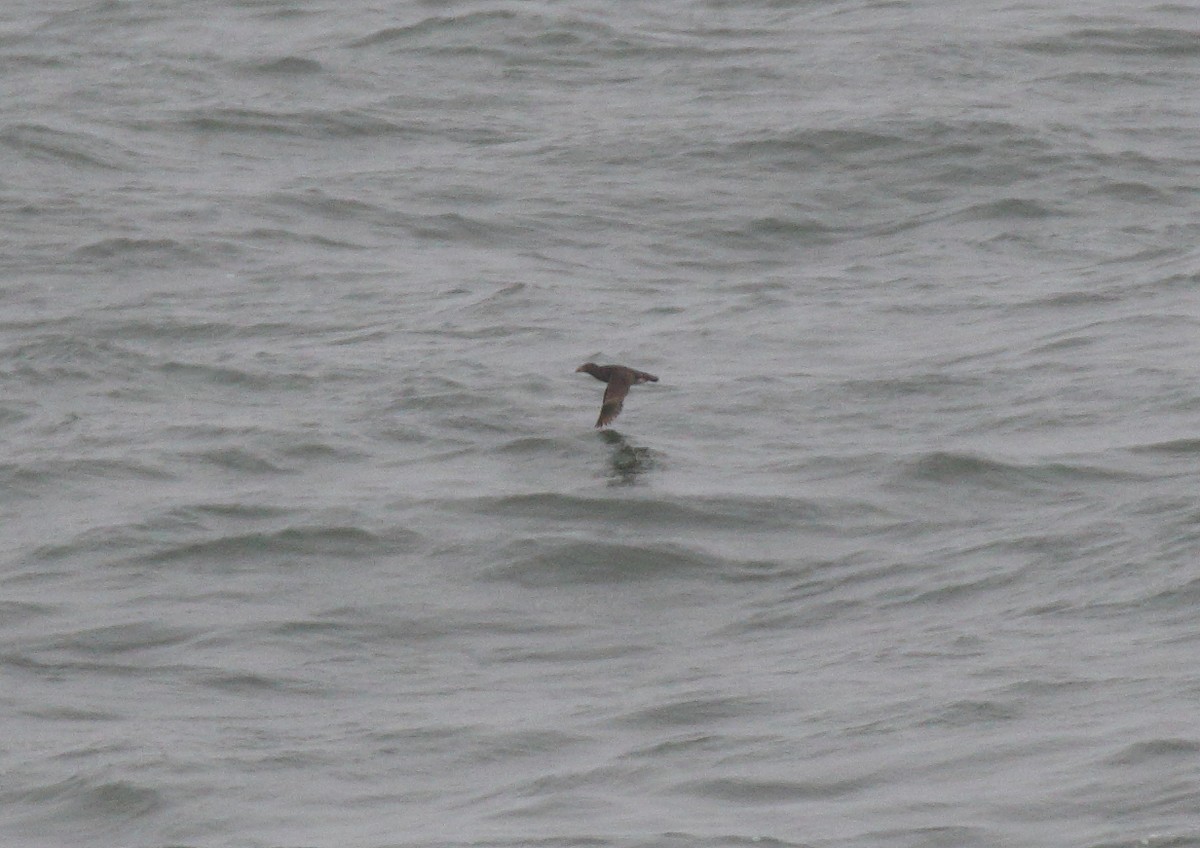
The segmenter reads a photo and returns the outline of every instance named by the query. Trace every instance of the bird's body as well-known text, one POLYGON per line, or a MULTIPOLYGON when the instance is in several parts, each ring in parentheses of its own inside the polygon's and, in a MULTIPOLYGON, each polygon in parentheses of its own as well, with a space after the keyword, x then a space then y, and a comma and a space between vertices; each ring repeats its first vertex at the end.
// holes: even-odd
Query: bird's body
POLYGON ((576 373, 582 372, 590 374, 597 379, 607 384, 599 417, 595 426, 598 429, 609 425, 622 410, 624 399, 632 385, 648 382, 658 382, 658 377, 645 372, 620 365, 599 365, 589 362, 576 369, 576 373))

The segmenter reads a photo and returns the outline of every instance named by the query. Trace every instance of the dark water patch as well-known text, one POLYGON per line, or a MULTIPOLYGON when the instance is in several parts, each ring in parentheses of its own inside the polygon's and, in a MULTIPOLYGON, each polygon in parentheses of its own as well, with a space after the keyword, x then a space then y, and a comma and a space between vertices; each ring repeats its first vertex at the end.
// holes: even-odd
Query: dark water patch
POLYGON ((369 344, 386 341, 391 337, 391 333, 385 329, 363 329, 348 330, 344 336, 328 341, 330 346, 349 346, 361 344, 369 344))
POLYGON ((0 145, 20 154, 38 159, 61 163, 73 167, 83 166, 106 170, 125 170, 132 166, 129 154, 116 148, 112 143, 92 134, 66 131, 39 124, 14 124, 0 129, 0 145))
POLYGON ((1113 469, 1051 461, 1024 464, 999 460, 976 454, 934 451, 906 463, 900 479, 917 482, 950 485, 968 485, 1005 490, 1025 490, 1071 485, 1130 482, 1142 479, 1139 475, 1113 469))
MULTIPOLYGON (((310 187, 299 191, 276 192, 264 199, 272 207, 304 212, 304 217, 343 223, 358 221, 386 226, 391 226, 411 220, 418 216, 401 216, 389 209, 354 197, 341 196, 310 187)), ((274 237, 276 233, 291 232, 275 229, 265 230, 260 228, 251 231, 251 235, 264 233, 274 237)))
MULTIPOLYGON (((981 595, 992 596, 997 590, 1016 584, 1020 578, 1020 571, 1004 572, 999 571, 970 579, 946 579, 943 585, 922 591, 918 589, 908 589, 890 593, 894 599, 891 603, 907 607, 913 604, 942 606, 969 597, 981 595)), ((1004 544, 995 546, 1007 550, 1008 546, 1004 544)))
POLYGON ((350 559, 391 554, 407 550, 418 537, 411 531, 396 529, 386 534, 376 534, 359 527, 331 525, 292 527, 276 531, 221 535, 187 542, 162 545, 152 552, 137 557, 136 561, 151 564, 166 564, 194 561, 251 567, 265 559, 291 558, 350 559))
POLYGON ((451 387, 451 381, 447 381, 446 387, 440 389, 435 386, 413 387, 403 386, 399 389, 402 398, 394 407, 396 411, 422 410, 442 412, 465 412, 478 411, 489 407, 496 401, 492 393, 469 390, 465 387, 458 389, 451 387))
POLYGON ((280 432, 255 426, 236 426, 201 422, 193 424, 183 424, 165 423, 161 429, 165 434, 183 440, 203 442, 231 440, 245 442, 261 439, 273 440, 280 437, 280 432))
POLYGON ((823 221, 807 216, 788 218, 780 216, 770 216, 750 219, 733 228, 724 228, 707 232, 703 237, 713 242, 734 249, 759 249, 774 248, 787 249, 805 245, 812 246, 827 244, 834 240, 839 232, 823 221))
MULTIPOLYGON (((1200 604, 1200 577, 1178 585, 1147 594, 1129 604, 1134 608, 1147 611, 1154 610, 1172 610, 1193 608, 1200 604)), ((1200 516, 1194 516, 1192 524, 1193 530, 1189 536, 1172 540, 1172 546, 1180 551, 1183 556, 1193 554, 1200 539, 1200 516)), ((1109 605, 1106 603, 1098 606, 1102 609, 1109 605)))
POLYGON ((1200 740, 1181 738, 1164 738, 1132 743, 1105 759, 1105 764, 1112 766, 1155 766, 1173 761, 1193 762, 1200 753, 1200 740))
POLYGON ((327 618, 314 618, 290 620, 267 625, 266 630, 272 635, 288 638, 297 636, 301 637, 342 634, 349 630, 353 630, 356 626, 346 620, 333 617, 327 618))
POLYGON ((320 248, 355 250, 366 249, 365 242, 334 238, 323 232, 300 232, 287 229, 258 227, 244 233, 245 240, 256 242, 266 242, 272 250, 280 248, 284 243, 300 244, 320 248))
POLYGON ((610 486, 629 486, 644 482, 646 474, 657 469, 665 455, 648 447, 635 445, 615 430, 607 430, 602 433, 602 437, 612 448, 608 461, 607 476, 610 486))
POLYGON ((1161 832, 1170 828, 1154 827, 1143 835, 1131 836, 1122 841, 1108 841, 1097 843, 1087 846, 1087 848, 1200 848, 1200 832, 1190 832, 1182 834, 1170 834, 1161 832))
POLYGON ((685 697, 638 710, 621 718, 622 723, 644 728, 659 729, 697 726, 707 728, 725 721, 737 722, 752 716, 766 715, 772 711, 770 705, 758 699, 742 697, 685 697))
MULTIPOLYGON (((606 22, 571 14, 548 15, 530 12, 524 7, 519 10, 472 11, 457 15, 436 15, 405 25, 387 27, 346 44, 351 49, 389 48, 393 50, 417 51, 442 57, 453 57, 460 61, 478 59, 501 65, 511 72, 531 66, 543 72, 550 67, 564 71, 602 66, 605 61, 621 64, 641 58, 654 59, 711 59, 751 52, 749 48, 733 47, 707 39, 696 39, 683 44, 677 40, 667 41, 632 32, 620 32, 606 22)), ((626 81, 631 75, 626 71, 612 71, 613 81, 626 81)))
POLYGON ((326 694, 326 688, 311 682, 291 677, 250 672, 241 672, 212 671, 194 675, 196 682, 205 687, 242 696, 285 694, 318 695, 326 694))
MULTIPOLYGON (((1071 348, 1099 341, 1110 341, 1115 337, 1135 331, 1143 331, 1147 334, 1193 333, 1200 329, 1200 320, 1190 315, 1166 315, 1155 312, 1139 312, 1106 319, 1082 322, 1050 334, 1031 349, 1032 354, 1054 349, 1061 344, 1071 348)), ((1144 375, 1163 373, 1173 374, 1169 369, 1147 363, 1139 371, 1144 375)), ((1125 300, 1130 295, 1126 291, 1125 300)))
POLYGON ((469 766, 473 768, 478 764, 501 763, 567 751, 589 741, 587 736, 550 729, 531 729, 496 733, 477 741, 471 748, 468 761, 469 766))
MULTIPOLYGON (((891 378, 861 378, 842 381, 838 384, 838 388, 868 400, 876 400, 882 398, 961 397, 964 392, 983 387, 988 384, 983 377, 965 376, 936 371, 930 371, 891 378)), ((887 310, 905 311, 901 306, 890 306, 887 310)))
POLYGON ((133 525, 117 525, 119 526, 91 528, 64 541, 57 541, 37 547, 31 555, 35 561, 45 563, 77 557, 93 557, 98 554, 116 554, 124 557, 132 554, 147 544, 148 533, 145 527, 133 525))
MULTIPOLYGON (((374 438, 399 445, 413 446, 428 443, 434 436, 427 428, 419 424, 414 423, 408 424, 398 423, 376 429, 371 433, 374 438)), ((426 456, 395 461, 397 465, 413 464, 426 462, 435 459, 451 459, 468 455, 472 452, 470 448, 457 448, 442 452, 433 457, 426 456)), ((393 405, 392 411, 400 407, 393 405)))
POLYGON ((0 349, 0 375, 20 378, 35 384, 58 382, 64 380, 95 381, 106 376, 121 377, 132 376, 149 366, 150 358, 115 339, 97 338, 86 335, 53 332, 0 349))
POLYGON ((513 223, 513 219, 506 217, 485 218, 457 213, 440 213, 435 215, 411 216, 407 223, 407 229, 414 236, 421 239, 440 243, 485 246, 494 246, 506 243, 510 236, 524 233, 526 228, 513 223))
POLYGON ((871 786, 873 782, 865 779, 827 780, 781 780, 742 778, 719 778, 686 782, 678 789, 687 794, 723 803, 742 805, 770 805, 796 803, 818 800, 844 799, 854 795, 871 786))
POLYGON ((1077 289, 1058 291, 1038 295, 1013 305, 1013 308, 1026 309, 1037 311, 1046 308, 1058 308, 1067 311, 1073 311, 1081 307, 1097 306, 1124 302, 1129 299, 1130 293, 1126 285, 1111 285, 1109 286, 1092 286, 1085 290, 1077 289))
POLYGON ((76 655, 110 656, 173 646, 187 642, 194 638, 200 631, 192 628, 173 627, 153 622, 136 622, 78 631, 42 641, 37 646, 38 650, 60 651, 76 655))
POLYGON ((764 599, 754 605, 751 613, 741 615, 736 622, 720 631, 731 638, 769 631, 784 632, 800 628, 821 626, 830 622, 849 622, 878 608, 878 599, 896 597, 896 585, 917 581, 912 593, 924 590, 929 585, 922 580, 925 571, 916 571, 912 565, 893 559, 881 559, 875 547, 868 547, 838 558, 785 557, 779 562, 766 563, 763 570, 774 587, 764 599))
MULTIPOLYGON (((573 454, 577 448, 576 441, 567 439, 559 439, 542 436, 527 436, 508 441, 496 449, 498 453, 511 454, 515 456, 534 457, 552 454, 560 455, 573 454)), ((528 497, 538 497, 536 494, 528 497)))
POLYGON ((1200 456, 1200 438, 1182 438, 1134 446, 1126 449, 1132 453, 1136 453, 1190 456, 1200 456))
POLYGON ((1094 700, 1098 691, 1107 689, 1109 681, 1096 679, 1076 678, 1049 679, 1027 675, 1016 681, 1000 688, 995 694, 999 697, 1021 705, 1024 711, 1044 711, 1054 704, 1065 704, 1079 707, 1094 700))
POLYGON ((397 615, 393 602, 386 602, 380 607, 340 607, 319 611, 308 617, 277 622, 263 627, 268 634, 288 639, 295 637, 321 637, 350 647, 365 645, 408 647, 430 643, 472 632, 482 632, 494 635, 505 633, 525 636, 530 632, 545 633, 541 627, 519 625, 515 626, 501 622, 482 620, 476 616, 432 615, 397 615))
POLYGON ((53 722, 78 722, 87 724, 94 722, 113 722, 122 721, 126 718, 123 714, 69 706, 49 706, 23 711, 26 716, 53 722))
MULTIPOLYGON (((884 128, 841 127, 804 129, 712 147, 689 148, 694 156, 716 159, 723 163, 742 161, 771 172, 790 171, 836 173, 836 169, 854 169, 856 185, 875 171, 896 191, 923 205, 935 201, 940 209, 948 195, 944 186, 960 190, 964 185, 1009 186, 1018 178, 1064 164, 1060 149, 1026 126, 1002 121, 915 119, 892 122, 884 128)), ((1046 212, 1037 201, 1015 198, 977 207, 976 215, 985 219, 1013 217, 1042 218, 1046 212)), ((889 232, 900 232, 926 220, 914 215, 907 224, 888 223, 889 232)), ((854 200, 852 188, 847 186, 847 199, 854 200)), ((936 221, 947 217, 939 212, 936 221)))
POLYGON ((46 604, 23 601, 0 600, 0 626, 9 626, 48 615, 54 612, 55 608, 46 604))
POLYGON ((993 700, 962 700, 950 704, 938 711, 938 714, 921 724, 928 726, 961 728, 979 725, 994 727, 999 723, 1012 721, 1022 717, 1023 712, 1012 704, 993 700))
POLYGON ((790 604, 788 609, 773 609, 754 613, 735 624, 721 629, 718 635, 731 638, 741 638, 758 634, 781 634, 809 628, 815 628, 833 623, 857 620, 875 608, 859 600, 834 600, 825 602, 808 603, 798 610, 790 604))
POLYGON ((319 61, 307 58, 295 56, 287 56, 276 59, 262 61, 246 65, 247 70, 259 74, 275 76, 296 76, 317 74, 325 70, 319 61))
POLYGON ((857 844, 891 846, 891 848, 964 848, 964 846, 976 846, 976 848, 1002 848, 1009 843, 997 833, 984 828, 962 825, 943 825, 925 827, 871 831, 863 834, 856 840, 857 844))
POLYGON ((466 341, 481 340, 520 339, 524 337, 529 345, 541 342, 555 342, 561 340, 561 331, 555 328, 507 321, 493 322, 458 321, 447 321, 428 329, 420 329, 412 331, 412 335, 423 335, 440 339, 457 339, 466 341))
POLYGON ((321 441, 313 441, 309 440, 285 446, 280 451, 281 455, 287 457, 305 461, 326 461, 349 462, 365 458, 367 455, 361 452, 321 441))
POLYGON ((74 250, 71 255, 76 262, 89 264, 102 263, 109 267, 165 269, 172 269, 181 264, 199 263, 206 264, 213 261, 209 251, 167 238, 112 237, 89 243, 74 250))
POLYGON ((352 48, 362 48, 398 42, 400 47, 409 46, 404 43, 433 36, 431 41, 445 48, 447 36, 478 34, 495 23, 515 20, 521 17, 517 12, 504 10, 474 12, 453 16, 433 16, 408 25, 387 27, 369 35, 349 42, 346 46, 352 48))
POLYGON ((295 112, 224 108, 212 108, 187 112, 180 122, 187 129, 202 135, 221 135, 232 134, 262 137, 296 138, 320 140, 362 137, 391 136, 402 137, 408 133, 408 128, 359 110, 345 109, 325 110, 315 109, 295 112))
POLYGON ((151 482, 175 480, 176 476, 160 466, 131 460, 100 458, 75 458, 54 461, 27 463, 21 470, 21 477, 28 483, 43 484, 56 481, 76 482, 82 479, 110 482, 117 480, 130 480, 151 482))
POLYGON ((418 754, 424 756, 441 756, 449 749, 461 749, 464 739, 470 739, 481 730, 477 725, 450 722, 441 716, 437 721, 427 722, 422 725, 388 729, 372 726, 363 728, 363 735, 375 749, 390 756, 398 755, 406 758, 418 754))
POLYGON ((185 455, 190 458, 221 469, 238 473, 272 475, 295 473, 294 469, 276 463, 256 452, 242 448, 219 448, 185 455))
POLYGON ((1052 205, 1028 198, 1005 198, 974 205, 949 216, 948 220, 955 222, 1000 221, 1008 220, 1029 221, 1037 221, 1066 214, 1063 210, 1056 209, 1052 205))
POLYGON ((765 835, 744 835, 732 834, 710 835, 671 831, 649 839, 626 846, 626 848, 754 848, 758 845, 762 848, 814 848, 813 844, 791 842, 765 835))
MULTIPOLYGON (((29 421, 31 415, 24 410, 13 407, 9 407, 0 407, 0 427, 4 427, 25 421, 29 421)), ((4 465, 0 465, 0 478, 4 473, 4 465)))
POLYGON ((14 805, 33 805, 46 817, 48 807, 53 808, 55 818, 81 819, 91 821, 99 826, 143 818, 166 808, 166 801, 159 792, 128 781, 106 781, 84 776, 75 776, 60 782, 0 793, 0 798, 14 805))
POLYGON ((215 385, 243 389, 304 390, 312 388, 318 381, 312 376, 303 372, 252 371, 242 368, 172 360, 157 366, 156 370, 174 380, 188 380, 215 385))
POLYGON ((581 496, 546 492, 530 494, 480 498, 448 502, 447 506, 465 508, 481 514, 587 524, 612 522, 623 527, 666 527, 670 526, 718 528, 747 531, 771 529, 785 530, 823 514, 823 507, 813 500, 791 497, 683 497, 658 494, 646 498, 581 496))
POLYGON ((637 581, 691 576, 721 567, 726 563, 723 559, 677 546, 624 544, 609 542, 587 542, 569 539, 562 540, 541 539, 508 544, 498 554, 506 563, 489 570, 493 577, 536 587, 547 587, 576 584, 618 584, 637 581))
POLYGON ((35 658, 28 653, 9 652, 0 655, 0 666, 10 672, 23 672, 42 682, 69 682, 78 684, 83 676, 95 675, 112 679, 122 685, 128 681, 136 681, 143 685, 149 672, 144 657, 138 657, 136 662, 122 664, 113 661, 110 657, 97 661, 71 660, 44 660, 35 658))
POLYGON ((1154 87, 1162 84, 1161 81, 1138 70, 1123 71, 1111 69, 1090 69, 1086 70, 1074 70, 1053 74, 1050 78, 1056 83, 1073 88, 1100 90, 1107 87, 1127 86, 1144 87, 1154 87))
POLYGON ((1053 55, 1094 54, 1102 56, 1132 56, 1173 60, 1200 56, 1200 31, 1196 30, 1152 27, 1100 28, 1080 28, 1054 37, 1028 40, 1015 45, 1031 52, 1053 55))
POLYGON ((631 758, 645 758, 656 762, 665 757, 680 755, 688 756, 693 752, 716 752, 727 749, 730 743, 728 738, 723 735, 701 732, 684 734, 665 741, 660 741, 631 751, 626 755, 631 758))
POLYGON ((1088 193, 1093 196, 1104 196, 1123 202, 1154 207, 1156 211, 1161 212, 1162 208, 1174 202, 1175 198, 1173 193, 1153 185, 1139 181, 1125 180, 1127 181, 1109 181, 1088 193))
POLYGON ((710 151, 698 150, 693 152, 727 162, 731 159, 765 159, 780 167, 808 168, 817 160, 833 160, 857 154, 877 154, 881 151, 904 145, 904 136, 867 130, 843 128, 809 128, 746 140, 740 140, 710 151))
POLYGON ((256 504, 228 503, 201 503, 173 509, 170 514, 185 519, 201 517, 213 517, 225 520, 258 521, 282 517, 289 514, 290 510, 256 504))
MULTIPOLYGON (((678 831, 667 831, 661 833, 646 835, 621 835, 610 837, 581 832, 564 837, 527 837, 519 839, 490 838, 485 841, 413 843, 413 848, 814 848, 814 844, 784 841, 770 836, 727 834, 716 835, 678 831)), ((560 811, 565 815, 571 812, 569 807, 560 811)))
MULTIPOLYGON (((527 663, 547 663, 555 666, 597 663, 630 657, 648 655, 653 652, 650 647, 627 644, 590 644, 584 645, 573 645, 565 644, 552 648, 513 648, 497 650, 492 657, 492 661, 519 665, 527 663)), ((539 631, 539 636, 546 635, 539 631)))
POLYGON ((1030 355, 1039 356, 1051 353, 1072 352, 1091 346, 1103 341, 1104 337, 1098 333, 1090 334, 1074 334, 1038 344, 1029 350, 1030 355))
MULTIPOLYGON (((285 322, 253 321, 242 323, 212 320, 208 315, 189 320, 180 317, 160 315, 151 320, 126 319, 125 315, 121 315, 120 319, 100 326, 93 331, 97 337, 109 340, 128 340, 192 342, 222 341, 245 339, 269 339, 293 337, 298 331, 298 324, 285 322)), ((337 326, 315 327, 310 325, 303 328, 308 331, 334 330, 337 326)), ((126 313, 137 311, 137 307, 125 303, 120 311, 126 313)))

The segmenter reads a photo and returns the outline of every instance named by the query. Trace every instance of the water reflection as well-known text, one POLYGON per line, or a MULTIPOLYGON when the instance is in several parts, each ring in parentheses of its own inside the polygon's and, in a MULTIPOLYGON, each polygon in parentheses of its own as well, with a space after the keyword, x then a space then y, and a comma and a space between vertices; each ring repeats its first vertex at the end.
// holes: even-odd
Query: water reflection
POLYGON ((613 448, 609 460, 609 485, 632 485, 638 482, 640 477, 653 468, 656 463, 651 448, 633 445, 619 432, 610 429, 599 431, 604 442, 613 448))

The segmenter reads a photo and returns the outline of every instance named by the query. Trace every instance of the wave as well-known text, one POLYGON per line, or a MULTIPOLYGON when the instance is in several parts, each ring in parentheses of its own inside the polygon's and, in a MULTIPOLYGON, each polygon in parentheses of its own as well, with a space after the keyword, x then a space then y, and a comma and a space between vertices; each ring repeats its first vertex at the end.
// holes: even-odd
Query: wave
POLYGON ((189 642, 202 631, 198 629, 173 626, 152 622, 135 622, 80 630, 27 644, 38 651, 64 652, 76 656, 110 656, 173 646, 189 642))
POLYGON ((719 568, 726 562, 722 558, 678 545, 643 545, 612 542, 592 542, 569 539, 539 539, 514 542, 504 547, 496 556, 503 564, 490 567, 488 572, 492 578, 533 586, 558 586, 572 584, 615 584, 637 581, 693 576, 719 568))
POLYGON ((222 107, 193 110, 179 119, 182 126, 190 131, 203 134, 244 134, 256 137, 271 136, 322 139, 387 136, 404 136, 408 130, 405 125, 381 118, 365 110, 344 108, 289 111, 222 107))
POLYGON ((309 58, 297 56, 284 56, 276 59, 250 63, 245 66, 247 70, 259 74, 275 76, 292 76, 316 74, 325 70, 323 65, 318 61, 309 58))
POLYGON ((79 820, 92 822, 101 832, 119 822, 127 822, 147 817, 162 811, 169 805, 163 793, 127 780, 109 780, 95 776, 74 776, 60 782, 32 786, 4 792, 0 798, 15 808, 32 807, 49 820, 52 814, 55 824, 51 831, 63 827, 64 820, 79 820))
POLYGON ((27 460, 18 465, 0 466, 11 478, 27 486, 52 484, 57 482, 82 480, 162 482, 176 480, 176 475, 163 463, 145 459, 131 459, 123 457, 80 456, 53 460, 27 460))
POLYGON ((71 258, 77 262, 92 265, 97 263, 109 267, 127 268, 132 265, 141 268, 163 269, 176 268, 181 264, 212 264, 215 258, 211 251, 193 243, 187 243, 168 238, 147 238, 111 237, 88 243, 72 251, 71 258))
POLYGON ((19 123, 9 125, 0 130, 0 145, 27 157, 56 161, 72 167, 83 166, 104 170, 118 171, 131 170, 134 166, 135 158, 131 153, 118 147, 113 143, 96 134, 62 130, 40 124, 19 123))
POLYGON ((23 342, 0 349, 0 374, 19 379, 33 385, 51 384, 63 381, 94 381, 109 377, 129 377, 143 372, 154 361, 149 356, 124 343, 122 339, 89 337, 82 333, 56 332, 41 333, 23 342))
POLYGON ((277 530, 215 535, 200 539, 155 545, 154 549, 136 558, 137 562, 148 564, 167 564, 182 561, 203 561, 209 564, 231 564, 244 565, 282 556, 293 556, 347 559, 355 559, 396 553, 410 550, 419 537, 417 533, 398 528, 386 533, 376 533, 354 525, 300 525, 277 530))
POLYGON ((1150 740, 1135 742, 1127 745, 1105 759, 1105 765, 1124 766, 1157 766, 1174 762, 1190 763, 1195 761, 1196 756, 1200 753, 1200 743, 1194 739, 1167 737, 1150 740))
POLYGON ((623 527, 668 527, 729 529, 750 532, 757 530, 787 530, 824 512, 824 508, 816 501, 800 498, 774 497, 681 497, 658 494, 650 498, 598 497, 545 492, 456 500, 443 503, 449 508, 487 515, 603 525, 607 523, 623 527))
POLYGON ((445 45, 445 35, 477 32, 482 28, 489 28, 498 22, 506 22, 516 20, 524 16, 512 11, 497 10, 466 13, 456 16, 432 16, 406 25, 381 28, 370 35, 348 42, 346 46, 350 48, 363 48, 391 44, 397 42, 407 42, 430 35, 435 36, 436 44, 445 45))
POLYGON ((1162 441, 1133 446, 1127 449, 1134 453, 1174 455, 1185 455, 1200 454, 1200 438, 1193 438, 1182 438, 1162 441))
POLYGON ((678 789, 683 792, 725 804, 748 805, 769 805, 795 803, 807 800, 830 800, 852 796, 878 783, 880 779, 865 778, 800 780, 751 778, 740 777, 736 778, 716 778, 684 782, 678 789))
POLYGON ((303 391, 311 389, 318 381, 316 377, 300 371, 287 371, 267 370, 251 371, 247 369, 193 362, 171 360, 157 365, 155 370, 174 381, 183 381, 187 380, 223 386, 261 390, 286 390, 303 391))
POLYGON ((248 529, 243 525, 274 521, 288 512, 261 506, 228 504, 212 505, 201 504, 175 508, 141 522, 90 528, 65 541, 44 545, 32 551, 35 559, 45 562, 104 554, 111 564, 134 563, 145 565, 162 565, 183 562, 201 562, 213 566, 228 565, 250 568, 282 558, 354 559, 393 555, 413 550, 423 537, 403 526, 374 531, 352 524, 305 523, 294 520, 278 528, 248 529))
POLYGON ((903 478, 916 482, 929 482, 943 484, 965 484, 1011 488, 1054 485, 1064 483, 1119 482, 1140 479, 1140 475, 1125 471, 1086 464, 1051 461, 1024 463, 1005 461, 978 454, 957 452, 933 451, 908 461, 902 473, 903 478))
POLYGON ((1077 29, 1055 36, 1025 40, 1017 43, 1019 48, 1032 52, 1060 56, 1079 54, 1091 54, 1103 56, 1127 56, 1158 57, 1172 60, 1200 56, 1200 42, 1194 29, 1178 29, 1158 27, 1139 27, 1117 28, 1090 27, 1077 29))

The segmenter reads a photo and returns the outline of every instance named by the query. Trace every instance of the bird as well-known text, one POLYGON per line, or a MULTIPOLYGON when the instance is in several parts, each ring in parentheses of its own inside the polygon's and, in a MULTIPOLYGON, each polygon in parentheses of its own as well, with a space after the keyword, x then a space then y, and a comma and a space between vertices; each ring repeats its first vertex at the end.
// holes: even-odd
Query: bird
POLYGON ((610 364, 602 366, 589 362, 578 367, 575 373, 587 373, 607 384, 599 417, 594 427, 598 429, 608 426, 622 410, 624 399, 632 385, 648 382, 657 382, 659 378, 651 374, 621 365, 610 364))

